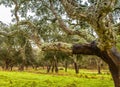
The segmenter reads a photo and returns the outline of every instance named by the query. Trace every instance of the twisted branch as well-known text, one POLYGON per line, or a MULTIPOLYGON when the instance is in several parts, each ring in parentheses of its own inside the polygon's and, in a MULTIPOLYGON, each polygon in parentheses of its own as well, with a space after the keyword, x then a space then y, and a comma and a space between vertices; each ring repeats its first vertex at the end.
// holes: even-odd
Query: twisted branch
POLYGON ((14 13, 17 23, 19 22, 19 18, 18 13, 20 6, 20 4, 18 4, 17 0, 11 0, 14 2, 15 6, 14 10, 16 11, 14 13))
POLYGON ((83 38, 88 42, 90 41, 87 37, 85 31, 84 33, 76 30, 77 31, 74 31, 68 27, 66 25, 60 16, 61 15, 58 15, 54 8, 53 3, 51 0, 49 0, 50 2, 50 9, 54 15, 57 20, 58 20, 59 24, 59 25, 62 29, 64 31, 68 34, 71 35, 77 35, 83 38))
POLYGON ((29 21, 22 21, 17 24, 19 25, 28 25, 32 30, 33 35, 32 36, 30 35, 32 40, 35 41, 35 42, 40 49, 41 47, 41 43, 42 43, 38 35, 36 30, 37 28, 34 24, 29 21))
POLYGON ((83 20, 87 20, 87 17, 85 11, 83 11, 82 6, 78 5, 76 1, 74 0, 61 0, 61 2, 64 7, 66 12, 67 12, 68 16, 74 19, 83 20))

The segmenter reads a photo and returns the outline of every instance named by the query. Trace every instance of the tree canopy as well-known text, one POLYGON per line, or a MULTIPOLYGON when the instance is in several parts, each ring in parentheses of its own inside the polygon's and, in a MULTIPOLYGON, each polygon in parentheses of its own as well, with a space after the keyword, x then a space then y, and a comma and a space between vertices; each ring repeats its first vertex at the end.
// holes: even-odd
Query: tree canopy
POLYGON ((6 47, 10 49, 13 48, 19 52, 20 52, 21 56, 23 60, 23 65, 27 64, 26 63, 25 59, 29 56, 25 54, 29 53, 28 54, 32 53, 32 52, 31 48, 33 45, 33 43, 37 45, 41 50, 46 51, 61 51, 70 55, 77 54, 96 55, 100 57, 102 59, 109 65, 111 74, 112 74, 114 82, 115 82, 115 87, 120 87, 120 78, 118 78, 120 74, 120 54, 118 50, 119 46, 120 18, 120 1, 118 0, 1 0, 0 5, 2 4, 7 7, 11 7, 15 8, 11 11, 13 15, 13 20, 14 24, 9 25, 3 24, 1 21, 1 26, 0 24, 1 29, 0 33, 1 39, 4 38, 3 45, 7 45, 6 47), (31 52, 28 52, 28 50, 31 51, 31 52))

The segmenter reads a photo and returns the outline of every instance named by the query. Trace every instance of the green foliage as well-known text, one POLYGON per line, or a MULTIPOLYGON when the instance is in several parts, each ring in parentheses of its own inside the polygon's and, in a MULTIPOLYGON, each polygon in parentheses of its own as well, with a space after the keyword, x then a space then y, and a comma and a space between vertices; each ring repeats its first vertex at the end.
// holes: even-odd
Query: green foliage
MULTIPOLYGON (((35 32, 43 41, 44 42, 52 42, 59 41, 73 43, 82 43, 86 41, 77 36, 73 36, 65 34, 61 29, 56 19, 50 9, 50 5, 49 0, 38 0, 40 1, 34 0, 0 0, 0 5, 2 4, 7 7, 19 6, 16 8, 11 11, 15 17, 15 10, 17 10, 16 14, 18 14, 23 18, 30 21, 36 26, 34 30, 33 31, 33 27, 28 26, 24 25, 17 27, 13 25, 12 26, 8 26, 0 22, 0 31, 4 31, 8 33, 13 31, 16 30, 20 30, 23 32, 13 35, 13 37, 6 37, 1 35, 0 38, 0 62, 1 64, 7 61, 8 60, 10 60, 9 63, 12 61, 12 65, 15 61, 15 65, 22 64, 23 64, 23 59, 21 55, 21 49, 25 49, 25 59, 26 65, 44 65, 44 63, 48 63, 48 62, 53 60, 55 55, 58 61, 64 62, 65 60, 71 58, 67 54, 60 52, 55 52, 51 51, 44 53, 46 54, 41 53, 37 54, 38 53, 33 52, 32 44, 30 39, 33 35, 34 31, 37 31, 35 32), (29 12, 33 14, 34 14, 34 16, 28 15, 29 12), (26 32, 29 35, 25 35, 26 32)), ((97 87, 105 87, 109 86, 113 87, 108 83, 113 82, 109 79, 104 79, 106 83, 104 85, 103 83, 104 81, 95 76, 96 79, 92 79, 91 81, 92 76, 93 78, 95 77, 90 75, 92 74, 77 76, 81 78, 79 78, 67 76, 63 77, 58 77, 56 76, 52 77, 48 75, 43 76, 41 75, 27 73, 23 73, 13 72, 14 73, 5 72, 4 71, 5 75, 2 74, 2 72, 0 73, 0 77, 4 79, 0 86, 7 86, 14 87, 18 86, 23 87, 46 87, 44 86, 51 87, 49 86, 56 87, 97 87), (84 83, 85 81, 89 81, 89 83, 84 83), (16 76, 12 75, 16 73, 16 76)), ((64 22, 67 26, 70 26, 71 30, 76 31, 83 33, 84 31, 87 38, 88 36, 90 40, 96 39, 94 35, 94 32, 88 24, 80 20, 81 21, 74 20, 69 18, 67 14, 66 15, 65 10, 59 1, 60 0, 50 0, 54 2, 53 3, 55 10, 62 18, 64 22)), ((80 8, 77 10, 81 9, 85 9, 84 7, 88 6, 88 2, 86 2, 85 5, 81 6, 84 8, 80 8)), ((98 0, 88 0, 90 5, 91 4, 98 0)), ((119 16, 113 15, 118 18, 120 16, 118 15, 119 11, 118 10, 115 14, 119 16)), ((81 4, 83 0, 74 0, 80 3, 81 4)), ((118 43, 117 45, 120 50, 120 46, 118 43)), ((117 6, 118 8, 120 3, 118 3, 117 6)), ((103 37, 108 37, 108 34, 105 36, 103 37)), ((102 37, 102 38, 100 40, 104 38, 102 37)), ((105 39, 106 42, 106 38, 103 39, 105 39)), ((114 41, 109 41, 112 42, 114 41)))
POLYGON ((117 47, 119 50, 120 52, 120 35, 117 36, 117 43, 118 41, 117 46, 117 47))

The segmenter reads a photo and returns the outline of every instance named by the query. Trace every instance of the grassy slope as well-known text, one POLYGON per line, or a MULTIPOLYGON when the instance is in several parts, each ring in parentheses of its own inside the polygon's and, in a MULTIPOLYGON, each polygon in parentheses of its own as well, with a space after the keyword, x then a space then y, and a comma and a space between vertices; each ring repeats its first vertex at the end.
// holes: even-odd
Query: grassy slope
POLYGON ((65 72, 61 72, 58 74, 48 74, 50 75, 44 74, 40 74, 24 72, 10 72, 0 71, 0 87, 113 87, 113 82, 110 76, 111 75, 105 74, 99 75, 95 73, 93 73, 83 70, 83 71, 79 72, 83 74, 80 74, 76 75, 71 72, 70 70, 69 73, 70 74, 63 73, 65 72))

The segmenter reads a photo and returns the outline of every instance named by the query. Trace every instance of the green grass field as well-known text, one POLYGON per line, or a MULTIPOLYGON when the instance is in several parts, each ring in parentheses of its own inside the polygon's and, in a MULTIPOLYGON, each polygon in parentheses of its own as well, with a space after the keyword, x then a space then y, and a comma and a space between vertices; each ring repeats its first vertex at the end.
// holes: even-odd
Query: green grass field
POLYGON ((0 87, 114 87, 113 85, 113 81, 110 75, 111 74, 104 73, 99 75, 95 72, 86 70, 81 70, 79 75, 78 73, 78 75, 74 74, 74 71, 70 70, 66 73, 63 71, 61 71, 57 74, 51 74, 53 73, 48 74, 42 73, 44 72, 43 70, 41 74, 41 71, 22 72, 16 72, 14 71, 15 72, 4 71, 0 71, 0 87))

